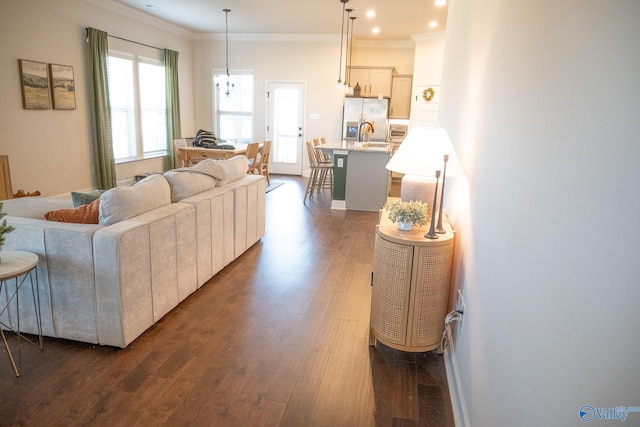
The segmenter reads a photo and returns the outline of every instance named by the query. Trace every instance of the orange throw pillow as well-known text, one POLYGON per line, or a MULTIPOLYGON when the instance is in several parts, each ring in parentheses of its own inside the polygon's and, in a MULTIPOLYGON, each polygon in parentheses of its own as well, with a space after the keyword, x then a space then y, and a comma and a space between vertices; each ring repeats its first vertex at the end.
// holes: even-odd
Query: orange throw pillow
POLYGON ((45 213, 44 218, 50 221, 73 223, 94 224, 98 224, 100 199, 99 198, 88 204, 72 209, 63 209, 52 211, 45 213))

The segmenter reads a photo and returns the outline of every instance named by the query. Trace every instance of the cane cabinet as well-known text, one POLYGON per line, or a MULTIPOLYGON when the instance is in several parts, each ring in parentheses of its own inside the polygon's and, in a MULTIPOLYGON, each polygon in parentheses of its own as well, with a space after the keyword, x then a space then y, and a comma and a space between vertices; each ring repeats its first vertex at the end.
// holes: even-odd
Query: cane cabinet
POLYGON ((428 227, 416 228, 410 231, 400 231, 387 217, 383 210, 376 234, 370 326, 370 345, 374 345, 377 340, 390 347, 400 350, 412 352, 430 351, 439 347, 444 327, 445 318, 448 310, 454 242, 454 234, 449 224, 445 224, 445 233, 433 240, 423 237, 428 232, 428 227))

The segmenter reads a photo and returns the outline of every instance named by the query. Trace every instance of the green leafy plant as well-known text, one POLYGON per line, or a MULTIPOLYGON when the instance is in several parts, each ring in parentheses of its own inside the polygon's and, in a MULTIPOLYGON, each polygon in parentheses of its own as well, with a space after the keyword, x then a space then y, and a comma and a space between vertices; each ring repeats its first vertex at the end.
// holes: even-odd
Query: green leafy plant
POLYGON ((0 204, 0 220, 3 220, 0 224, 0 250, 4 244, 5 240, 5 234, 10 232, 14 230, 14 226, 8 225, 6 219, 2 219, 8 214, 2 212, 3 207, 3 203, 1 201, 0 204))
POLYGON ((388 218, 394 223, 399 222, 411 222, 417 226, 422 226, 427 224, 429 217, 427 204, 420 201, 411 201, 407 202, 395 201, 385 206, 388 213, 388 218))

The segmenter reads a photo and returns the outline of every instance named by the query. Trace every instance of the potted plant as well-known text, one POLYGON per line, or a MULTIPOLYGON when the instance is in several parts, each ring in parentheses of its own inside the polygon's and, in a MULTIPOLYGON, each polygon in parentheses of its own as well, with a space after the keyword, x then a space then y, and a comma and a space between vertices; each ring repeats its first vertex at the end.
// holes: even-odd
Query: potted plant
POLYGON ((386 205, 385 208, 388 214, 388 218, 394 223, 398 222, 398 229, 403 230, 411 230, 414 225, 419 227, 427 224, 428 220, 429 220, 427 204, 420 201, 411 201, 407 202, 395 201, 386 205))
POLYGON ((4 203, 0 202, 0 220, 2 220, 0 224, 0 251, 5 241, 5 237, 4 234, 10 232, 14 230, 14 226, 8 225, 6 219, 2 219, 6 216, 6 213, 2 212, 3 204, 4 203))

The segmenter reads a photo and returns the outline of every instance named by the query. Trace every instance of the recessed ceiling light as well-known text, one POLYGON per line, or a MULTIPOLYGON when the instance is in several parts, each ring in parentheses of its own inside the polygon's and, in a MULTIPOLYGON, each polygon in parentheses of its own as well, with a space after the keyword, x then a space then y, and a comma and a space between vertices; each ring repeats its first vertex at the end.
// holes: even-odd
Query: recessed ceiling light
POLYGON ((372 33, 376 34, 380 33, 380 31, 379 27, 375 27, 371 29, 372 33))
POLYGON ((370 10, 366 12, 366 16, 369 18, 372 18, 376 16, 376 14, 374 10, 370 10))
POLYGON ((441 7, 441 6, 445 6, 447 3, 447 1, 445 0, 436 0, 435 3, 435 5, 441 7))
POLYGON ((431 29, 437 28, 438 27, 438 23, 436 21, 432 21, 428 24, 431 29))

